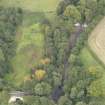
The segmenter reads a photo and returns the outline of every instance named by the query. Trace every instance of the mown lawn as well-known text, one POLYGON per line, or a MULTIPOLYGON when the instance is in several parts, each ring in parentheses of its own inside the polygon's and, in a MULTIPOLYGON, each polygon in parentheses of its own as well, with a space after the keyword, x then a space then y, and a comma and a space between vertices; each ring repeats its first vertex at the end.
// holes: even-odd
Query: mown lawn
POLYGON ((56 7, 59 2, 59 0, 1 0, 0 3, 0 5, 4 5, 6 7, 19 7, 23 9, 36 12, 36 11, 39 12, 45 11, 43 12, 50 11, 55 11, 56 7))

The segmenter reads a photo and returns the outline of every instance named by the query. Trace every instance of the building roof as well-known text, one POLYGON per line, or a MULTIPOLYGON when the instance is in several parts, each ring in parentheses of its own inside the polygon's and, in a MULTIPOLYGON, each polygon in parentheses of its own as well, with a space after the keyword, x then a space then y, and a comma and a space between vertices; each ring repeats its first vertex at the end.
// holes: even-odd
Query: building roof
POLYGON ((18 98, 20 100, 23 101, 25 100, 21 97, 13 96, 11 96, 8 102, 9 103, 13 103, 17 101, 18 98))

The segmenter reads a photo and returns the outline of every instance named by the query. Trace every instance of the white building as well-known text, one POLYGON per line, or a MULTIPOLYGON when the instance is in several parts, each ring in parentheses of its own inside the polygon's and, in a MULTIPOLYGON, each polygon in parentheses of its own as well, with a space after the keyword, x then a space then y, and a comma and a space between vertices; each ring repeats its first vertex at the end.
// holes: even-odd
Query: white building
POLYGON ((80 25, 80 23, 78 22, 74 24, 75 27, 79 27, 80 25))
POLYGON ((87 28, 88 26, 85 22, 82 26, 82 27, 87 28))
POLYGON ((18 100, 24 101, 25 100, 21 97, 13 96, 11 96, 8 102, 9 104, 12 103, 16 102, 18 100))

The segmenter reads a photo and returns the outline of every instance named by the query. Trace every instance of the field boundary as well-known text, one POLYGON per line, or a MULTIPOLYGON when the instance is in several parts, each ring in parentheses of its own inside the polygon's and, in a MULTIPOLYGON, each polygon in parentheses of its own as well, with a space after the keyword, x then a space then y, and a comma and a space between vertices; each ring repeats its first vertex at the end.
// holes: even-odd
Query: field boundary
POLYGON ((93 58, 94 57, 95 60, 101 65, 102 65, 102 66, 105 70, 105 65, 100 59, 97 55, 88 44, 88 42, 86 46, 86 47, 91 54, 93 58))
MULTIPOLYGON (((95 27, 90 27, 92 28, 92 32, 91 30, 88 34, 88 39, 86 43, 86 46, 88 50, 94 58, 94 60, 95 58, 97 62, 101 65, 102 65, 102 66, 105 70, 105 64, 98 56, 94 51, 90 45, 89 44, 89 38, 91 37, 92 33, 95 29, 97 26, 98 25, 99 25, 101 21, 105 18, 105 16, 100 16, 102 17, 98 16, 100 17, 96 17, 96 21, 97 19, 96 23, 95 22, 95 27), (99 19, 99 22, 97 22, 98 21, 99 19)), ((93 25, 94 26, 94 22, 93 25)))

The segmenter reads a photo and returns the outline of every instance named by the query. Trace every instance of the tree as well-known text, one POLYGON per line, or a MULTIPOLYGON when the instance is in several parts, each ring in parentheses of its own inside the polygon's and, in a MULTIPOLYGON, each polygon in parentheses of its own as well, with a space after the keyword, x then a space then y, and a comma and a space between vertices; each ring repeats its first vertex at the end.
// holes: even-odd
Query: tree
POLYGON ((36 83, 35 89, 35 93, 39 95, 43 95, 44 94, 42 85, 39 83, 37 85, 36 83))
POLYGON ((92 82, 88 89, 89 94, 94 97, 100 97, 105 95, 104 92, 105 94, 103 82, 102 83, 101 79, 97 80, 96 80, 92 82))
POLYGON ((50 57, 52 61, 55 61, 56 50, 55 49, 53 37, 53 31, 52 27, 48 26, 45 28, 45 32, 44 34, 45 36, 44 37, 45 41, 44 39, 45 43, 44 46, 45 44, 45 56, 46 56, 50 57))
POLYGON ((97 15, 96 12, 98 9, 97 10, 98 4, 97 0, 81 0, 78 2, 78 6, 77 6, 81 14, 82 20, 82 22, 90 22, 91 21, 93 17, 97 15))
POLYGON ((97 12, 97 7, 98 5, 97 0, 87 0, 86 3, 86 8, 90 10, 92 13, 92 17, 96 16, 97 14, 96 10, 97 12))
POLYGON ((69 63, 74 64, 76 61, 77 56, 75 54, 71 54, 69 58, 69 63))
POLYGON ((82 22, 86 21, 85 18, 85 14, 86 4, 86 0, 80 0, 78 3, 77 9, 78 8, 81 14, 81 18, 82 22))
POLYGON ((77 102, 76 105, 87 105, 87 104, 81 101, 82 102, 77 102))
POLYGON ((105 0, 98 0, 98 11, 100 15, 105 15, 105 8, 104 10, 105 4, 105 0))
POLYGON ((73 20, 75 23, 80 21, 81 19, 81 15, 77 8, 76 7, 72 5, 68 5, 65 10, 64 12, 64 16, 65 16, 69 19, 73 20))
POLYGON ((73 33, 75 30, 75 28, 73 22, 70 20, 66 21, 65 22, 65 26, 64 27, 68 30, 69 34, 73 33))
POLYGON ((91 21, 93 16, 92 10, 86 8, 84 13, 85 17, 85 22, 87 22, 87 23, 91 21))
POLYGON ((68 3, 66 4, 70 4, 77 5, 79 1, 79 0, 64 0, 68 3))
POLYGON ((76 87, 74 87, 72 88, 71 89, 70 97, 73 99, 76 99, 76 97, 78 93, 78 91, 76 87))
POLYGON ((34 89, 36 94, 39 95, 49 95, 51 92, 51 86, 47 83, 42 82, 37 84, 36 85, 34 89))
POLYGON ((73 3, 75 5, 80 1, 78 0, 70 0, 72 4, 73 3))
POLYGON ((91 12, 95 13, 93 12, 97 11, 97 7, 98 3, 97 5, 97 0, 89 0, 87 1, 86 2, 86 7, 89 9, 94 10, 91 12))
POLYGON ((0 78, 0 93, 2 91, 4 87, 4 83, 3 79, 0 78))
POLYGON ((38 81, 39 79, 39 81, 43 79, 46 73, 46 71, 44 70, 36 70, 35 72, 35 76, 38 81))
MULTIPOLYGON (((13 7, 9 8, 5 8, 1 7, 0 10, 0 48, 2 51, 4 59, 3 61, 5 65, 5 67, 3 67, 3 64, 0 64, 1 65, 0 70, 2 67, 2 69, 4 72, 5 73, 9 72, 9 70, 13 70, 12 69, 10 61, 10 58, 11 60, 14 55, 15 55, 16 51, 16 44, 15 40, 16 30, 18 27, 22 22, 22 10, 19 8, 11 8, 13 7)), ((4 75, 3 72, 1 74, 2 76, 4 75)), ((0 71, 1 73, 1 70, 0 71)))
POLYGON ((68 34, 66 30, 65 31, 64 27, 58 27, 60 28, 55 28, 53 36, 54 36, 54 42, 56 53, 55 58, 56 56, 56 61, 55 61, 57 66, 61 65, 63 62, 64 52, 66 51, 64 51, 67 45, 68 38, 68 34))
POLYGON ((58 102, 58 105, 72 105, 72 101, 66 96, 61 96, 58 102))
POLYGON ((57 10, 57 15, 61 15, 64 11, 64 10, 66 7, 66 2, 64 1, 62 1, 58 4, 57 8, 56 12, 57 10))
POLYGON ((53 101, 46 97, 42 97, 40 98, 40 102, 41 104, 39 105, 55 105, 53 101))
POLYGON ((92 66, 88 68, 88 73, 97 79, 102 77, 102 74, 103 72, 100 68, 92 66))
POLYGON ((52 79, 53 77, 53 84, 55 87, 61 84, 62 75, 61 77, 60 73, 54 72, 52 72, 52 77, 53 75, 52 79))

